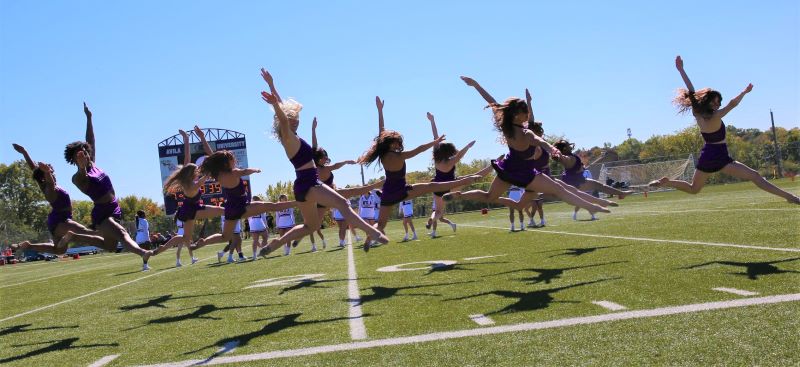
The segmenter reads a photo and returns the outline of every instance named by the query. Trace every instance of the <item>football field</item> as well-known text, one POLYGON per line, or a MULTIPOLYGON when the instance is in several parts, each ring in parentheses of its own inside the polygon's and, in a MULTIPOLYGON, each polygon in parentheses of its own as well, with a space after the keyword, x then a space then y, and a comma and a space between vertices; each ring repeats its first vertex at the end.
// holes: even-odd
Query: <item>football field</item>
MULTIPOLYGON (((217 263, 216 245, 195 252, 200 262, 188 266, 188 252, 183 253, 184 267, 175 268, 174 250, 151 259, 151 272, 140 272, 141 258, 130 254, 110 254, 0 267, 0 364, 7 366, 187 366, 204 364, 370 366, 405 365, 474 366, 497 365, 799 365, 800 359, 800 209, 747 183, 706 187, 699 196, 670 192, 631 196, 594 222, 584 210, 572 221, 572 208, 560 203, 544 205, 547 227, 509 233, 508 209, 448 216, 459 225, 455 233, 441 224, 438 239, 426 237, 423 219, 414 219, 420 240, 404 242, 401 222, 390 222, 386 232, 393 241, 364 253, 359 244, 338 249, 335 229, 326 229, 327 249, 312 253, 307 238, 289 255, 238 263, 217 263)), ((800 182, 779 179, 775 184, 798 194, 800 182)), ((250 254, 250 241, 244 240, 245 254, 250 254)))

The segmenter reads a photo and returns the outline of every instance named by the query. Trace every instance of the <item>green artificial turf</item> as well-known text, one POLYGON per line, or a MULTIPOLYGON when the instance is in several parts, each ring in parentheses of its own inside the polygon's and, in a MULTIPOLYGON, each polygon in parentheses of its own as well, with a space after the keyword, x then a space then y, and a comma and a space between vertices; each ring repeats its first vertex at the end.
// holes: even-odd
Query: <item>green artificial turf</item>
MULTIPOLYGON (((507 209, 448 216, 460 225, 456 234, 443 224, 436 239, 426 237, 423 219, 414 219, 420 240, 398 243, 403 235, 401 222, 390 222, 386 232, 394 241, 365 253, 356 244, 354 253, 367 341, 480 328, 469 316, 482 313, 501 326, 614 313, 591 302, 611 301, 632 311, 800 292, 800 208, 755 188, 750 183, 706 187, 700 195, 669 192, 633 196, 620 201, 620 206, 592 221, 584 210, 574 222, 571 207, 559 203, 545 205, 546 228, 509 233, 507 209), (407 265, 421 270, 380 273, 379 268, 407 263, 442 260, 457 261, 451 266, 407 265), (712 290, 718 286, 760 293, 756 296, 743 296, 712 290), (713 246, 709 244, 759 246, 765 249, 713 246)), ((132 254, 92 255, 80 259, 0 266, 0 344, 0 364, 11 366, 86 366, 108 355, 120 354, 109 366, 141 365, 233 356, 355 342, 350 338, 347 249, 338 249, 335 229, 325 229, 328 249, 310 254, 307 238, 291 255, 234 264, 217 264, 216 252, 222 246, 210 246, 195 252, 202 261, 191 266, 184 251, 183 268, 174 268, 174 250, 151 259, 151 272, 140 272, 141 260, 132 254), (324 274, 316 278, 274 286, 246 288, 264 280, 305 274, 324 274), (234 350, 216 354, 238 342, 234 350)), ((800 364, 800 302, 781 303, 452 339, 247 362, 242 365, 565 365, 795 365, 800 364)), ((780 181, 776 184, 797 194, 800 182, 780 181)), ((250 241, 244 241, 245 254, 249 254, 250 241)))

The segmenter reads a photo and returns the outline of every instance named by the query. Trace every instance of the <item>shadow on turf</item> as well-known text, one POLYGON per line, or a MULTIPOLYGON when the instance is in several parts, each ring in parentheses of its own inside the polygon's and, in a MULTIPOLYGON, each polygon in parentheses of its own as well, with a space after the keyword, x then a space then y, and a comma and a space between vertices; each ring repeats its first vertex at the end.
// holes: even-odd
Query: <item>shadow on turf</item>
MULTIPOLYGON (((364 290, 368 289, 372 291, 372 294, 360 296, 360 304, 382 300, 397 296, 441 296, 441 294, 423 293, 417 293, 397 294, 402 290, 425 288, 461 284, 474 283, 474 281, 467 281, 463 282, 441 283, 422 285, 398 287, 386 287, 378 286, 361 289, 364 290)), ((348 301, 352 301, 349 298, 348 301)))
POLYGON ((195 319, 218 320, 222 320, 222 318, 207 316, 210 314, 218 311, 251 308, 258 308, 272 306, 283 306, 286 304, 262 304, 254 305, 236 306, 218 307, 212 304, 203 304, 205 305, 198 306, 196 310, 190 313, 176 316, 164 317, 150 320, 145 324, 135 327, 121 330, 124 331, 128 331, 154 324, 163 324, 172 323, 195 319))
POLYGON ((11 347, 20 347, 36 345, 49 344, 48 346, 28 352, 18 356, 0 359, 0 364, 7 363, 36 356, 47 353, 67 350, 81 348, 108 347, 118 347, 119 343, 101 344, 72 345, 80 339, 76 337, 74 338, 70 338, 59 340, 54 340, 35 343, 14 345, 11 347))
POLYGON ((323 283, 327 283, 340 282, 346 281, 349 279, 332 279, 328 280, 308 279, 303 279, 296 284, 288 287, 283 288, 279 293, 281 295, 291 291, 309 288, 329 288, 331 287, 319 286, 317 285, 323 283))
POLYGON ((445 272, 455 270, 471 271, 476 269, 467 268, 470 266, 477 265, 502 264, 506 264, 510 262, 506 261, 494 261, 492 262, 472 262, 465 264, 456 263, 454 264, 444 264, 442 263, 432 264, 429 271, 423 275, 426 276, 438 272, 445 272))
POLYGON ((586 254, 594 252, 600 249, 615 248, 619 247, 632 246, 628 244, 628 245, 603 246, 596 247, 580 248, 568 248, 563 250, 559 250, 545 251, 543 252, 566 251, 563 253, 550 256, 550 258, 560 256, 570 256, 577 257, 586 254))
POLYGON ((786 259, 766 262, 744 262, 722 261, 715 261, 698 264, 680 268, 681 270, 694 269, 714 264, 741 267, 745 268, 745 272, 731 273, 728 274, 747 276, 750 280, 757 280, 758 276, 788 273, 795 273, 800 274, 800 272, 792 270, 782 270, 773 264, 776 264, 800 260, 800 257, 796 258, 786 259))
MULTIPOLYGON (((251 322, 258 322, 262 321, 275 320, 265 325, 260 329, 255 331, 226 338, 221 339, 213 344, 183 354, 187 355, 216 347, 223 348, 222 352, 217 352, 198 364, 205 364, 227 351, 227 346, 234 345, 241 346, 245 346, 252 340, 261 337, 277 333, 284 330, 298 326, 339 321, 352 319, 349 317, 342 317, 326 319, 305 321, 297 321, 302 313, 291 314, 261 319, 251 320, 251 322)), ((364 314, 363 317, 369 317, 369 314, 364 314)))
POLYGON ((119 307, 119 310, 124 311, 129 311, 137 309, 150 308, 148 307, 168 308, 164 305, 167 301, 174 300, 192 298, 231 294, 238 292, 225 292, 223 293, 214 293, 198 295, 183 296, 179 296, 175 297, 171 294, 159 296, 155 298, 150 299, 143 303, 130 305, 119 307))
POLYGON ((532 284, 543 282, 546 284, 550 284, 553 279, 560 279, 565 271, 595 267, 616 264, 625 263, 628 261, 617 261, 613 262, 610 262, 562 268, 527 268, 508 271, 489 275, 494 276, 523 272, 535 272, 540 274, 534 277, 521 278, 515 279, 521 281, 528 282, 532 284))
POLYGON ((32 326, 32 324, 22 324, 0 329, 0 336, 4 336, 6 335, 24 332, 44 330, 64 329, 71 328, 78 328, 78 325, 68 326, 53 326, 49 327, 33 328, 29 329, 28 327, 32 326))
POLYGON ((456 301, 490 295, 500 296, 505 298, 516 299, 515 302, 499 310, 485 313, 487 315, 525 311, 530 311, 547 308, 550 304, 555 302, 562 303, 581 303, 577 301, 555 301, 552 294, 566 289, 603 282, 611 280, 616 280, 622 278, 610 278, 586 282, 550 289, 525 292, 506 290, 499 290, 480 293, 462 297, 447 299, 443 301, 456 301))

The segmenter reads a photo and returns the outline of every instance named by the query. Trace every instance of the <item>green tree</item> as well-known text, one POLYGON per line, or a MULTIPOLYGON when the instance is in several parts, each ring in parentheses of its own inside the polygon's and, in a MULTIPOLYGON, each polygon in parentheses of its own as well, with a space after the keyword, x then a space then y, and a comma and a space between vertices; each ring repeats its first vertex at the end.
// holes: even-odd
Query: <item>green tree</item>
POLYGON ((46 225, 46 218, 50 208, 39 187, 33 179, 31 170, 23 160, 18 160, 9 165, 0 164, 0 221, 0 242, 6 243, 24 240, 45 241, 49 236, 46 225))
POLYGON ((619 145, 614 148, 618 154, 620 160, 632 160, 639 159, 643 148, 643 143, 635 138, 629 138, 619 145))

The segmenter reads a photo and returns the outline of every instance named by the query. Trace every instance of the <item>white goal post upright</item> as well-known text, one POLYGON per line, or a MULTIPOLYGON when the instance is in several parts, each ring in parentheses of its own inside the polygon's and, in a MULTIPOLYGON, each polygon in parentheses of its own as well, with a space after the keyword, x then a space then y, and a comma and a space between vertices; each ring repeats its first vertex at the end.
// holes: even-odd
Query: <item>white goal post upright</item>
POLYGON ((658 161, 646 163, 624 164, 624 162, 610 162, 604 163, 601 167, 598 181, 604 184, 609 177, 616 182, 625 182, 629 185, 630 189, 640 192, 647 191, 661 191, 669 189, 665 187, 653 188, 648 188, 648 183, 663 177, 687 181, 691 181, 693 175, 695 170, 693 155, 690 154, 687 158, 683 159, 658 161))

